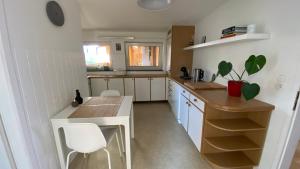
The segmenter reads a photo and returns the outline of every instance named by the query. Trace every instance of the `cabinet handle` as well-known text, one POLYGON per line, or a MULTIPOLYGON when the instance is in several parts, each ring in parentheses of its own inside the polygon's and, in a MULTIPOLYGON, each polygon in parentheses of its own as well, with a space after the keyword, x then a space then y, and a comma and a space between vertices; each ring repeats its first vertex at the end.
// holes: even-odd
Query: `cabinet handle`
POLYGON ((185 90, 183 90, 183 93, 185 93, 185 90))
POLYGON ((197 99, 194 99, 195 102, 197 102, 197 99))

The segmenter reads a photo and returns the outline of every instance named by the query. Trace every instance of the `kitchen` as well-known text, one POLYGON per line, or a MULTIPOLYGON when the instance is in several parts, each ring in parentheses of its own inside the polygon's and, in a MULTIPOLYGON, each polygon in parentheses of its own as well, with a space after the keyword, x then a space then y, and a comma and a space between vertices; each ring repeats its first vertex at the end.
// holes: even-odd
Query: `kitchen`
MULTIPOLYGON (((2 96, 0 107, 1 118, 0 123, 1 135, 0 140, 1 168, 53 169, 58 168, 83 168, 190 168, 243 168, 278 169, 297 168, 298 163, 296 149, 299 139, 299 111, 297 97, 300 80, 298 74, 299 24, 295 17, 299 15, 297 7, 300 3, 295 0, 282 1, 260 0, 248 1, 221 0, 209 1, 205 0, 173 1, 153 0, 154 4, 143 0, 127 1, 89 0, 67 1, 37 1, 1 0, 0 9, 1 92, 2 96), (90 153, 75 153, 67 161, 67 155, 71 152, 64 140, 62 129, 65 124, 74 123, 94 123, 100 126, 115 126, 116 139, 112 138, 111 142, 106 149, 90 153), (76 118, 74 114, 97 98, 106 105, 115 106, 116 114, 108 117, 86 118, 76 118), (119 100, 101 94, 109 91, 117 91, 119 100), (80 93, 84 104, 77 106, 80 101, 74 101, 76 88, 80 93), (232 78, 242 83, 229 84, 232 78), (109 157, 105 154, 106 150, 111 153, 109 157)), ((87 139, 76 138, 82 142, 81 147, 87 139)))

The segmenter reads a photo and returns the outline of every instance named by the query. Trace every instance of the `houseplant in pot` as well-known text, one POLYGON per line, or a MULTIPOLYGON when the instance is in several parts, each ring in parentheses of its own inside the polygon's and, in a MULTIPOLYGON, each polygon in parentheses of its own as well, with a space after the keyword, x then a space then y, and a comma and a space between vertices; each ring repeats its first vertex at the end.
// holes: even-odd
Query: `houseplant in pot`
POLYGON ((215 80, 218 76, 222 76, 224 78, 228 79, 228 94, 229 96, 240 97, 242 93, 246 100, 250 100, 257 96, 259 94, 260 90, 260 86, 256 83, 252 83, 252 84, 242 79, 247 71, 248 76, 252 75, 256 73, 262 69, 266 63, 266 58, 264 55, 260 55, 256 56, 255 55, 251 55, 245 62, 245 68, 242 74, 236 73, 238 72, 234 70, 231 62, 221 61, 218 66, 218 70, 217 74, 213 74, 212 81, 216 81, 215 80), (227 74, 231 79, 226 78, 227 74), (233 78, 235 74, 236 78, 233 78), (231 73, 233 72, 234 74, 231 73))

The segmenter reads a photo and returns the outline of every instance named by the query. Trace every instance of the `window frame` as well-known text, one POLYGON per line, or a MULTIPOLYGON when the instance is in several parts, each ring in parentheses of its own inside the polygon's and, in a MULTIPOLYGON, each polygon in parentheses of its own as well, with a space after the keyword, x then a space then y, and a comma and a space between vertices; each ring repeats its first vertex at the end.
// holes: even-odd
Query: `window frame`
POLYGON ((125 42, 126 54, 125 58, 126 66, 126 70, 133 71, 147 71, 145 70, 154 71, 159 71, 163 70, 163 43, 161 42, 125 42), (160 49, 159 54, 158 66, 129 66, 129 46, 159 46, 160 49))
POLYGON ((90 66, 86 64, 86 60, 85 56, 84 47, 86 45, 93 45, 106 46, 110 46, 110 53, 109 51, 110 59, 110 66, 109 66, 111 69, 112 65, 112 61, 113 47, 112 42, 108 41, 86 41, 84 42, 83 42, 82 46, 85 62, 85 64, 87 68, 101 68, 98 64, 95 66, 90 66))

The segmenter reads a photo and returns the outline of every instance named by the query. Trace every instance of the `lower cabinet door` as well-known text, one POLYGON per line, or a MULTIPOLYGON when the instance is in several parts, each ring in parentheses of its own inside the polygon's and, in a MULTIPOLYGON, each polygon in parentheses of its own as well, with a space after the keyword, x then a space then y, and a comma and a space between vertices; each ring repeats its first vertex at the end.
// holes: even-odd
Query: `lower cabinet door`
POLYGON ((108 81, 108 89, 111 90, 115 90, 119 91, 122 96, 124 95, 124 85, 123 78, 109 78, 108 81))
POLYGON ((192 104, 190 104, 189 111, 189 115, 188 130, 188 134, 195 145, 199 151, 200 153, 202 133, 203 121, 203 115, 202 111, 201 111, 196 107, 192 104))
POLYGON ((134 78, 124 78, 125 94, 125 96, 133 96, 133 100, 135 101, 135 91, 134 82, 134 78))
POLYGON ((135 78, 135 87, 136 101, 150 101, 150 78, 135 78))
POLYGON ((107 79, 103 78, 91 78, 91 90, 92 96, 100 96, 100 95, 103 90, 107 90, 107 79))
POLYGON ((180 112, 179 110, 180 116, 180 121, 185 130, 188 131, 189 115, 189 102, 187 98, 186 98, 182 95, 180 95, 180 110, 179 108, 180 112))
POLYGON ((164 77, 162 78, 151 78, 151 101, 159 101, 166 100, 165 91, 166 82, 164 77))

